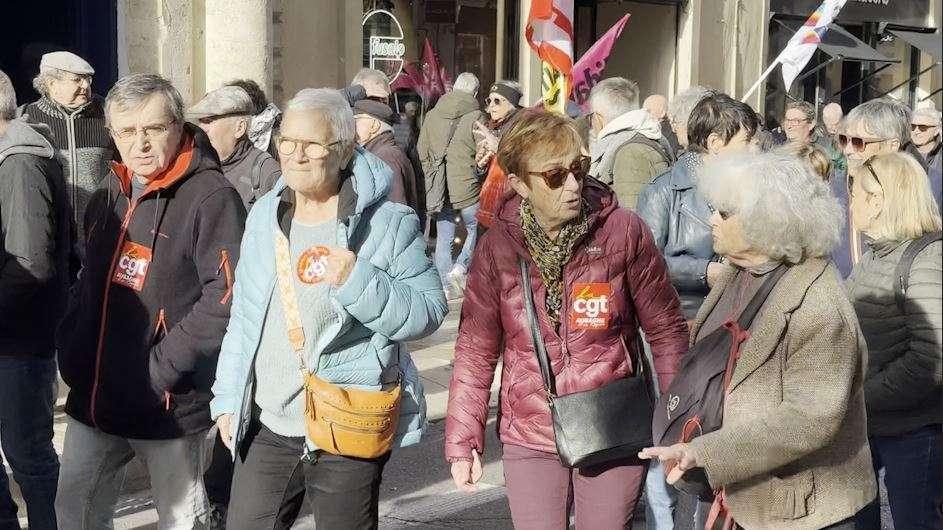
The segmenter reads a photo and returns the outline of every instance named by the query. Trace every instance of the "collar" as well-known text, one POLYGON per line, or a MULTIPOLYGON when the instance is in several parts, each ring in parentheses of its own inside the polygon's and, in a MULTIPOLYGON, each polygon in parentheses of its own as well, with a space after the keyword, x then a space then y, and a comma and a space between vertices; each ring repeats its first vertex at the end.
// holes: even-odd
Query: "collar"
MULTIPOLYGON (((154 191, 166 189, 182 179, 187 175, 194 157, 194 138, 190 132, 185 129, 178 154, 168 168, 154 178, 150 180, 142 196, 154 191)), ((118 179, 124 193, 130 196, 132 174, 125 164, 117 162, 112 162, 112 168, 118 179)))
POLYGON ((252 149, 253 145, 247 136, 243 136, 237 143, 232 153, 226 159, 221 162, 221 166, 225 167, 233 165, 243 160, 252 149))
POLYGON ((630 130, 641 134, 650 139, 655 140, 662 138, 660 125, 645 109, 639 109, 627 112, 614 119, 603 127, 597 136, 600 140, 608 136, 626 130, 630 130))

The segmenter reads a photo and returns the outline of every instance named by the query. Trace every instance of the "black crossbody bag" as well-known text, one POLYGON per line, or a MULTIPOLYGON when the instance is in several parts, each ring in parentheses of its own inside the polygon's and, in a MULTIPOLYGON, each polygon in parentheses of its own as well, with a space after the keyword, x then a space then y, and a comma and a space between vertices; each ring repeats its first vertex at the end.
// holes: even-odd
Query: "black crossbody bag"
POLYGON ((635 373, 592 390, 560 396, 556 394, 555 381, 538 322, 527 263, 522 258, 519 263, 526 311, 535 351, 543 380, 551 413, 557 451, 561 463, 570 468, 582 468, 628 458, 635 458, 641 449, 653 445, 651 423, 654 407, 652 393, 644 373, 644 362, 633 362, 631 350, 626 346, 626 355, 635 373))

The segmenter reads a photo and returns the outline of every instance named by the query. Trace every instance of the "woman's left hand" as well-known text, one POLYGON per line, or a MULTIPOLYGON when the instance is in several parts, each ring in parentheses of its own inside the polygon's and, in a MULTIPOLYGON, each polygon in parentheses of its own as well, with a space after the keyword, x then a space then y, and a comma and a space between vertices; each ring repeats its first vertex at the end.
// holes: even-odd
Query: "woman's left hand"
POLYGON ((688 444, 680 443, 667 447, 652 447, 643 449, 638 455, 641 459, 657 459, 662 462, 667 462, 676 464, 667 475, 667 484, 675 484, 683 475, 686 471, 699 466, 694 452, 688 444))
POLYGON ((345 283, 349 276, 356 262, 356 255, 349 250, 337 247, 329 247, 330 253, 325 257, 326 261, 326 268, 324 276, 324 280, 328 282, 335 287, 339 287, 345 283))

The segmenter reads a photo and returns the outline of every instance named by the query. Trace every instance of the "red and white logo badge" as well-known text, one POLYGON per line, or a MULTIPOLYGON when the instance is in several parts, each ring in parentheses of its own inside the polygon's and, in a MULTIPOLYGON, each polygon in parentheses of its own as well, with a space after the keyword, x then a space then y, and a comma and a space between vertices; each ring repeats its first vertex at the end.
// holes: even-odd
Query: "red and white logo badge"
POLYGON ((322 281, 327 271, 327 257, 330 253, 329 248, 322 246, 314 246, 304 251, 298 261, 296 270, 298 278, 301 282, 308 284, 316 284, 322 281))
POLYGON ((570 326, 575 329, 596 330, 605 329, 609 326, 610 312, 609 306, 611 290, 609 283, 578 283, 573 286, 570 313, 570 326))
POLYGON ((149 268, 152 258, 152 250, 142 245, 127 240, 122 247, 120 255, 115 268, 112 280, 116 284, 131 288, 139 292, 142 290, 149 268))

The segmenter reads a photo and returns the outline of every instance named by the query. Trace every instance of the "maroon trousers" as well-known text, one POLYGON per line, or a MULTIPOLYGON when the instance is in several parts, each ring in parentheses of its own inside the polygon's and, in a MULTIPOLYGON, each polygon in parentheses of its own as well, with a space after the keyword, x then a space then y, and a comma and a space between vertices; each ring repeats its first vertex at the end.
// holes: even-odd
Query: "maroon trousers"
POLYGON ((541 452, 514 445, 505 445, 503 457, 504 474, 513 523, 516 530, 567 530, 571 499, 577 529, 608 530, 623 530, 631 519, 642 489, 647 466, 634 459, 581 470, 567 468, 561 464, 556 454, 541 452))

